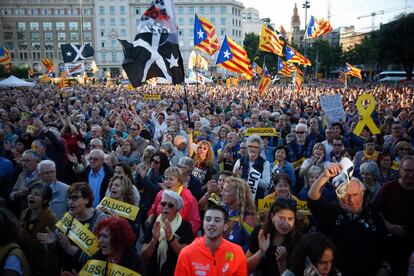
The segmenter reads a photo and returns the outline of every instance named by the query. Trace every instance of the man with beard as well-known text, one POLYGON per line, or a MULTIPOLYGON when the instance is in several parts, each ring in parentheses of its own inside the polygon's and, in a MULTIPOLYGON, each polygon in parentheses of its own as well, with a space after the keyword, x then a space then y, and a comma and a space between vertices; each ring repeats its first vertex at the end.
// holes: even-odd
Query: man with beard
POLYGON ((247 275, 247 267, 246 258, 241 247, 228 241, 223 238, 223 234, 227 230, 228 224, 227 225, 228 215, 222 207, 218 206, 210 206, 205 213, 203 223, 203 227, 205 234, 203 237, 199 237, 193 242, 181 250, 177 263, 175 274, 180 276, 189 275, 217 275, 221 274, 232 275, 247 275))

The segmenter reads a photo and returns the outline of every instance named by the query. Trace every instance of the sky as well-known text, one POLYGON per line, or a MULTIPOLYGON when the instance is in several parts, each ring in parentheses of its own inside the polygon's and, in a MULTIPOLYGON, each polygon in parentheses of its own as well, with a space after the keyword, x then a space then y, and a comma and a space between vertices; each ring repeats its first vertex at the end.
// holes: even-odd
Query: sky
MULTIPOLYGON (((386 23, 390 21, 398 15, 407 11, 407 13, 414 12, 414 0, 330 0, 331 4, 331 24, 334 28, 354 25, 357 31, 370 31, 372 20, 371 15, 358 20, 357 16, 365 16, 377 11, 375 18, 375 26, 378 27, 380 23, 386 23), (384 11, 384 15, 377 12, 379 11, 384 11)), ((305 0, 298 1, 294 0, 237 0, 243 3, 245 7, 252 7, 258 10, 261 18, 270 18, 277 28, 282 24, 287 31, 290 30, 290 23, 293 12, 294 4, 297 3, 298 11, 301 22, 301 29, 305 29, 305 9, 301 7, 305 2, 305 0)), ((308 8, 308 20, 312 14, 317 18, 327 18, 328 10, 328 0, 308 0, 310 3, 310 8, 308 8)))

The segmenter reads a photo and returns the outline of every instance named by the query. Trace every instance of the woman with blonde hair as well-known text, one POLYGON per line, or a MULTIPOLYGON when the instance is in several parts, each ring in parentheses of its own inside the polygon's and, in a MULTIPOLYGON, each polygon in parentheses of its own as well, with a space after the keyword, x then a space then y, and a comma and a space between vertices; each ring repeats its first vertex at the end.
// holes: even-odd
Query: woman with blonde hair
POLYGON ((229 213, 229 223, 227 232, 225 236, 226 239, 243 247, 244 251, 247 252, 251 232, 252 232, 255 226, 254 222, 255 210, 255 206, 250 189, 246 181, 240 178, 231 176, 225 179, 222 194, 222 202, 224 205, 224 209, 229 213))
POLYGON ((195 157, 195 167, 193 171, 192 170, 192 175, 198 179, 199 179, 202 185, 202 191, 204 192, 207 187, 207 183, 210 179, 214 179, 217 172, 216 165, 216 161, 214 153, 210 143, 205 140, 203 140, 198 143, 196 152, 195 157))
POLYGON ((324 144, 320 143, 316 143, 313 147, 312 152, 312 156, 309 158, 305 159, 300 168, 299 173, 299 177, 305 177, 309 170, 312 166, 319 166, 317 167, 323 168, 325 163, 326 157, 326 149, 324 144))
POLYGON ((184 203, 184 205, 180 212, 181 217, 186 220, 191 224, 194 235, 196 236, 199 229, 201 225, 201 221, 197 202, 190 190, 187 189, 183 183, 183 176, 180 168, 176 167, 170 167, 164 172, 165 179, 162 185, 162 190, 157 193, 155 200, 147 214, 146 225, 152 224, 162 211, 161 203, 163 192, 167 190, 171 190, 175 192, 180 195, 184 203))

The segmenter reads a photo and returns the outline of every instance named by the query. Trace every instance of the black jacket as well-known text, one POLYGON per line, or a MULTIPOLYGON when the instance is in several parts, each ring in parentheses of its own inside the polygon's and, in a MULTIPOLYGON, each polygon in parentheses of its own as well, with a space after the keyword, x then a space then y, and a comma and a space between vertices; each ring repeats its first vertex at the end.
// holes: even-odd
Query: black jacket
MULTIPOLYGON (((101 201, 105 196, 105 194, 109 184, 109 180, 112 178, 113 174, 113 172, 111 168, 105 163, 103 165, 105 175, 101 184, 100 190, 99 201, 101 201)), ((88 183, 88 177, 91 170, 90 166, 88 165, 79 176, 79 181, 85 182, 88 183)))

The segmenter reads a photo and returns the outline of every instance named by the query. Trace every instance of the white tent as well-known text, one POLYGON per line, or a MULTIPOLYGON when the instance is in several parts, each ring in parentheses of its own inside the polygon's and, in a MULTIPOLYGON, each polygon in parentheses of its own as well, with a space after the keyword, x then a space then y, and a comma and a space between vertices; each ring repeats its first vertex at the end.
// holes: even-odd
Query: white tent
POLYGON ((13 76, 8 77, 8 78, 1 81, 0 82, 0 87, 32 87, 36 84, 22 80, 12 75, 13 76))

